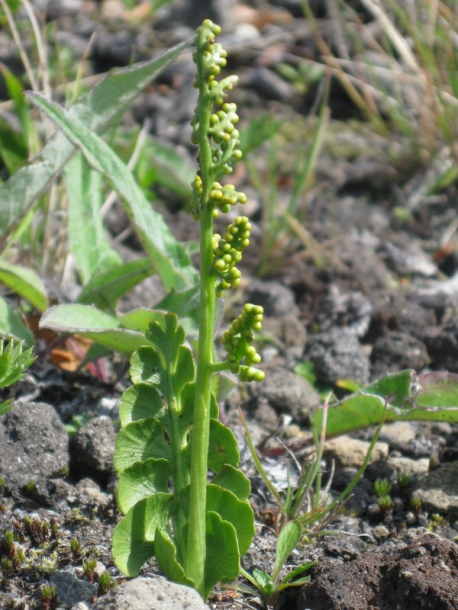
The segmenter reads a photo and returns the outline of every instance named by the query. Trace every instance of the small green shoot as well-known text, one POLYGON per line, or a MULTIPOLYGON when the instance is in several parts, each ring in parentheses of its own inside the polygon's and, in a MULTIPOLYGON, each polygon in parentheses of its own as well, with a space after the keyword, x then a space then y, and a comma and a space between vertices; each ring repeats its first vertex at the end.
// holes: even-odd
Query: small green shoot
POLYGON ((273 606, 282 590, 294 586, 301 586, 309 582, 310 576, 302 576, 304 572, 308 571, 317 562, 313 561, 302 564, 289 572, 286 576, 279 580, 280 573, 287 561, 289 556, 293 551, 301 539, 303 532, 302 525, 297 521, 289 521, 282 529, 277 540, 275 565, 270 576, 267 572, 256 569, 250 574, 241 567, 240 573, 254 586, 237 585, 237 589, 259 597, 266 606, 273 606))
MULTIPOLYGON (((16 343, 11 339, 6 346, 3 341, 0 341, 0 389, 8 387, 20 381, 25 375, 25 371, 31 366, 35 359, 32 353, 32 347, 24 351, 22 342, 16 343)), ((12 400, 8 400, 0 404, 0 415, 4 414, 12 408, 13 404, 12 400)))

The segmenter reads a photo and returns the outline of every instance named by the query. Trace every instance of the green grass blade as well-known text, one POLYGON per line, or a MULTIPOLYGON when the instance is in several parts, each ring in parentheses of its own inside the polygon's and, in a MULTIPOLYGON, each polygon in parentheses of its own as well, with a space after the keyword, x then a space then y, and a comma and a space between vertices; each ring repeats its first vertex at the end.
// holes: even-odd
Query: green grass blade
POLYGON ((106 143, 82 122, 73 118, 60 106, 37 94, 29 94, 34 103, 47 114, 74 144, 80 147, 92 166, 103 175, 112 188, 118 193, 150 260, 157 270, 167 290, 182 290, 198 283, 198 275, 184 247, 175 240, 161 215, 154 211, 128 168, 106 143))
MULTIPOLYGON (((188 46, 188 41, 172 48, 161 56, 133 67, 113 72, 78 101, 69 111, 69 117, 85 121, 88 128, 98 133, 102 133, 129 108, 139 93, 157 74, 166 64, 188 46)), ((43 194, 54 177, 60 172, 75 150, 75 146, 61 133, 57 133, 45 146, 38 157, 29 165, 23 167, 10 177, 0 188, 0 248, 6 238, 29 210, 37 199, 43 194)))

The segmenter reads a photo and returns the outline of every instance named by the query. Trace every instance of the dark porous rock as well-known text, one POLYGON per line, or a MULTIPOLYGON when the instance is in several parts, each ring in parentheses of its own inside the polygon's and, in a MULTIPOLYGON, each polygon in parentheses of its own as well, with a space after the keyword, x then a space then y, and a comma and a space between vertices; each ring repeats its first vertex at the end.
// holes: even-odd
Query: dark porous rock
POLYGON ((34 481, 36 489, 40 490, 40 499, 47 487, 46 480, 59 476, 68 465, 68 436, 65 428, 54 408, 50 405, 43 403, 24 402, 15 406, 7 414, 0 418, 0 474, 4 477, 6 488, 11 492, 21 493, 28 482, 34 481))
POLYGON ((250 282, 245 291, 246 298, 251 302, 257 305, 261 305, 264 309, 264 313, 266 317, 277 317, 291 315, 296 315, 298 312, 298 308, 295 302, 294 293, 287 287, 276 281, 270 281, 254 280, 250 282))
POLYGON ((442 327, 437 328, 426 328, 422 338, 426 346, 435 369, 438 370, 446 370, 452 372, 458 372, 458 316, 456 316, 442 327))
POLYGON ((204 603, 198 593, 192 588, 170 582, 161 577, 153 578, 136 578, 112 589, 94 604, 90 606, 91 610, 172 610, 208 610, 208 606, 204 603))
POLYGON ((443 466, 437 470, 428 473, 420 479, 412 490, 412 496, 418 497, 421 500, 422 508, 432 513, 438 513, 445 516, 451 521, 458 520, 458 462, 452 462, 443 466))
POLYGON ((344 327, 353 331, 359 338, 365 335, 369 327, 373 306, 367 297, 360 292, 354 291, 345 294, 341 293, 337 285, 331 285, 329 294, 317 315, 321 331, 329 330, 333 326, 344 327))
POLYGON ((304 358, 312 361, 317 379, 321 382, 334 384, 341 379, 352 379, 361 384, 367 384, 369 380, 369 360, 354 333, 346 329, 334 329, 318 334, 309 338, 304 351, 304 358))
POLYGON ((325 559, 317 564, 310 584, 302 588, 297 604, 297 610, 305 610, 309 608, 316 610, 368 610, 372 608, 379 610, 392 610, 399 608, 406 610, 456 610, 458 599, 458 545, 427 532, 403 548, 393 548, 390 541, 349 561, 333 562, 325 559))
POLYGON ((106 416, 100 416, 92 420, 82 427, 77 432, 70 440, 70 467, 72 474, 80 478, 89 477, 94 479, 105 486, 114 472, 113 458, 114 454, 114 447, 116 434, 112 420, 106 416))
POLYGON ((320 397, 311 385, 304 378, 285 369, 277 369, 268 372, 264 381, 253 388, 250 385, 250 391, 256 391, 254 399, 257 409, 260 409, 264 402, 271 406, 277 413, 290 415, 298 422, 302 422, 308 420, 308 412, 317 408, 321 403, 320 397))
POLYGON ((384 336, 379 338, 375 341, 371 355, 372 371, 372 378, 377 379, 388 373, 394 373, 404 369, 412 369, 419 371, 427 365, 430 359, 424 343, 418 339, 407 333, 401 332, 389 332, 384 336))

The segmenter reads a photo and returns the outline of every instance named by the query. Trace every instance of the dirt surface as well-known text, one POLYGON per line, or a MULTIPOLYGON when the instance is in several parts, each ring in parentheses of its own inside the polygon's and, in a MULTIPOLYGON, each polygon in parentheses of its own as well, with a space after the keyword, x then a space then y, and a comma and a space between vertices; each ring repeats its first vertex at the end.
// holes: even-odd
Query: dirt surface
MULTIPOLYGON (((266 142, 235 172, 236 187, 248 194, 247 212, 253 224, 253 240, 244 260, 244 281, 240 291, 226 302, 228 320, 246 299, 265 307, 264 341, 260 347, 267 376, 265 383, 235 389, 222 407, 222 419, 236 430, 242 449, 242 467, 251 480, 258 535, 243 563, 246 570, 271 570, 274 562, 276 507, 248 455, 237 413, 241 406, 270 477, 282 494, 286 488, 288 463, 295 473, 291 454, 301 463, 310 448, 308 413, 320 405, 326 390, 341 392, 340 379, 365 383, 401 369, 458 371, 458 257, 452 236, 458 198, 454 184, 432 200, 423 195, 427 172, 403 137, 374 135, 335 80, 331 81, 331 118, 311 188, 299 200, 296 223, 267 237, 266 201, 274 195, 277 213, 287 205, 294 185, 294 159, 306 153, 316 121, 311 115, 320 88, 312 83, 305 92, 279 74, 278 64, 296 65, 299 59, 320 57, 309 23, 301 17, 298 2, 278 2, 250 7, 250 17, 236 4, 226 16, 230 71, 239 73, 241 82, 234 94, 243 127, 264 113, 283 122, 276 139, 276 190, 268 194, 270 149, 266 142), (312 361, 316 380, 314 386, 293 372, 296 364, 312 361), (254 163, 263 187, 259 190, 248 163, 254 163)), ((96 582, 105 569, 115 584, 124 582, 110 555, 111 532, 120 517, 116 507, 113 456, 119 396, 128 385, 126 362, 105 360, 104 368, 68 373, 52 365, 45 348, 26 378, 11 391, 17 406, 0 420, 0 473, 5 480, 0 492, 1 581, 1 608, 44 608, 42 586, 51 582, 58 588, 59 602, 50 607, 68 608, 103 595, 96 582), (84 416, 89 420, 69 439, 63 426, 84 416), (14 532, 15 546, 24 552, 15 558, 4 532, 14 532), (96 558, 95 574, 88 574, 87 559, 96 558)), ((326 526, 332 533, 315 539, 310 531, 288 560, 285 570, 315 559, 310 584, 286 591, 275 604, 280 610, 376 610, 409 609, 452 610, 458 607, 458 427, 447 424, 403 423, 385 425, 371 463, 342 511, 326 526), (378 478, 389 480, 391 504, 382 507, 373 487, 378 478)), ((87 66, 95 73, 140 59, 192 35, 187 14, 164 7, 151 20, 128 19, 117 2, 49 2, 47 19, 57 21, 55 43, 69 44, 77 58, 83 55, 92 32, 97 32, 87 66)), ((125 124, 151 119, 151 131, 192 160, 189 122, 194 104, 190 59, 185 56, 166 69, 152 89, 140 96, 125 124)), ((335 464, 329 495, 336 498, 356 473, 375 430, 369 429, 328 444, 322 466, 326 483, 335 464)), ((183 203, 159 189, 159 204, 176 236, 186 241, 195 237, 195 226, 183 203)), ((242 592, 219 589, 208 602, 210 609, 262 608, 260 600, 242 592)), ((150 278, 119 305, 124 311, 143 304, 145 299, 158 294, 157 282, 150 278)), ((122 234, 129 224, 119 207, 107 219, 112 238, 122 234)), ((140 248, 129 231, 119 245, 122 253, 138 257, 140 248)), ((324 32, 330 31, 331 17, 316 9, 324 32)), ((14 53, 2 47, 1 62, 14 66, 14 53)), ((153 563, 144 568, 142 576, 159 574, 153 563)), ((67 295, 74 286, 62 287, 67 295)))

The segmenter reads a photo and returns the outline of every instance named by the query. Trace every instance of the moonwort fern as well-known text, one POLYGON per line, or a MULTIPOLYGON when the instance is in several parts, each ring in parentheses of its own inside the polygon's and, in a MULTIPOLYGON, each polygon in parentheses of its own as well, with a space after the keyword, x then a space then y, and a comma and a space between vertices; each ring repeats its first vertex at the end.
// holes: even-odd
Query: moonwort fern
POLYGON ((250 224, 246 216, 237 217, 222 236, 213 233, 213 220, 221 213, 226 213, 237 203, 245 203, 246 197, 231 185, 223 184, 222 176, 231 173, 233 166, 241 157, 236 105, 225 101, 226 93, 235 86, 238 77, 232 76, 217 80, 221 70, 226 64, 226 52, 215 40, 221 29, 207 19, 197 30, 197 45, 193 56, 197 67, 195 85, 199 92, 198 102, 192 121, 194 142, 198 147, 199 170, 194 180, 192 204, 194 218, 200 222, 200 314, 197 359, 186 345, 185 333, 175 314, 166 313, 151 323, 145 336, 153 345, 142 347, 132 355, 130 372, 133 385, 123 395, 120 405, 121 429, 116 440, 115 465, 119 481, 118 504, 124 516, 115 529, 113 539, 113 554, 120 569, 129 576, 136 576, 145 562, 154 556, 165 575, 173 581, 194 587, 205 600, 217 582, 232 582, 238 575, 241 557, 249 549, 254 533, 254 517, 249 502, 250 482, 239 469, 239 451, 233 432, 219 421, 217 404, 212 389, 212 377, 224 370, 237 374, 242 381, 261 381, 265 374, 256 367, 261 358, 253 345, 254 331, 260 330, 263 312, 261 307, 247 304, 222 337, 227 356, 222 362, 214 359, 215 302, 227 290, 240 283, 241 272, 236 267, 250 238, 250 224))

